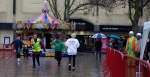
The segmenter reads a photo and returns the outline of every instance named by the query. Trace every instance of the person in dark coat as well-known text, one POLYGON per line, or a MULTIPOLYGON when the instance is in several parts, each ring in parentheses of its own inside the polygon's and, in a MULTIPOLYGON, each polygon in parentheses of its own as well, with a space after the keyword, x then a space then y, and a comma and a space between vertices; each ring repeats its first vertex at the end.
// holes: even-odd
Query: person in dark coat
POLYGON ((95 46, 96 52, 96 56, 100 56, 101 59, 101 52, 102 42, 100 38, 98 39, 96 39, 95 46))
POLYGON ((20 36, 17 36, 15 40, 10 44, 13 45, 16 51, 16 56, 18 63, 20 61, 20 57, 21 57, 20 53, 22 48, 23 43, 20 39, 20 36))
POLYGON ((144 54, 144 60, 148 60, 150 63, 150 39, 148 39, 146 47, 146 50, 144 54))
POLYGON ((118 50, 119 49, 119 45, 117 44, 119 44, 117 39, 114 39, 113 46, 114 49, 118 50))

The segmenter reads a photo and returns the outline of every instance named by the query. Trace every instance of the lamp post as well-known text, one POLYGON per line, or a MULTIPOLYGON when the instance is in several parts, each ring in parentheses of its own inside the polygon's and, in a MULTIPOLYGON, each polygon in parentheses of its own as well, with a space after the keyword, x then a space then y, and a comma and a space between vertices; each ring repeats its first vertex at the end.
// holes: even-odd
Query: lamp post
POLYGON ((13 0, 13 15, 16 15, 16 0, 13 0))
MULTIPOLYGON (((140 24, 140 31, 142 31, 142 27, 144 23, 143 12, 143 0, 140 0, 140 11, 141 9, 140 13, 141 11, 140 15, 141 13, 140 18, 140 22, 139 20, 140 24)), ((139 71, 138 76, 141 77, 141 71, 140 60, 139 62, 139 71)), ((140 52, 140 57, 141 61, 143 58, 143 54, 144 53, 140 52)))
MULTIPOLYGON (((141 0, 141 14, 142 24, 141 22, 142 26, 144 22, 143 15, 143 0, 141 0)), ((143 59, 143 54, 145 53, 141 52, 140 53, 140 59, 143 59)))
POLYGON ((139 31, 142 31, 142 27, 144 22, 143 13, 143 0, 140 0, 140 16, 138 26, 139 24, 139 31))
MULTIPOLYGON (((13 0, 13 30, 15 35, 16 31, 16 27, 17 29, 16 24, 16 0, 13 0)), ((14 37, 15 37, 15 36, 14 35, 14 37)))

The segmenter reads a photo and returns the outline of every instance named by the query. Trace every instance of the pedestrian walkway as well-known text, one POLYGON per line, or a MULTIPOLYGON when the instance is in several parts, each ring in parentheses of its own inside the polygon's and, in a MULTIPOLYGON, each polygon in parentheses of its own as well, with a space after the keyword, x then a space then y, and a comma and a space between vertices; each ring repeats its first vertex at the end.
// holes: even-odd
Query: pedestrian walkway
POLYGON ((103 77, 101 71, 102 71, 101 69, 101 65, 97 58, 96 60, 94 53, 93 55, 93 53, 80 53, 77 57, 77 67, 76 71, 72 72, 68 71, 67 66, 68 59, 67 58, 63 58, 62 63, 60 67, 60 69, 57 65, 57 63, 54 58, 50 57, 43 57, 39 60, 41 60, 41 66, 38 67, 34 69, 32 67, 32 60, 31 58, 25 59, 22 58, 21 62, 20 63, 16 63, 16 59, 13 58, 3 59, 0 60, 0 77, 103 77))

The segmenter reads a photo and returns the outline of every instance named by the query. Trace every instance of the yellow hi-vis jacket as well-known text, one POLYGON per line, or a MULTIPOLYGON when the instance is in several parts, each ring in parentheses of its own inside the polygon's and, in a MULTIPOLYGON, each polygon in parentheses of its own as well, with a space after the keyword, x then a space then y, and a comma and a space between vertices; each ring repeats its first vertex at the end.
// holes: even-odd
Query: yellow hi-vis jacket
POLYGON ((33 52, 40 52, 41 50, 40 38, 39 40, 38 37, 36 43, 34 40, 33 43, 33 52))

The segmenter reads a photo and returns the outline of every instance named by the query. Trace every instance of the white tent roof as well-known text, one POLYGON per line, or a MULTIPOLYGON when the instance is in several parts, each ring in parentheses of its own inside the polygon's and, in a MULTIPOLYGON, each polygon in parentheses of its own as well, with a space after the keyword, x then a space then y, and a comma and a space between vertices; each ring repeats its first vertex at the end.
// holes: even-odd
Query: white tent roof
POLYGON ((150 30, 150 21, 146 22, 144 24, 144 29, 142 30, 148 30, 146 29, 150 30))
POLYGON ((148 39, 148 35, 150 30, 150 21, 146 22, 144 22, 143 32, 142 39, 141 49, 140 54, 140 59, 143 59, 145 49, 147 40, 148 39))

